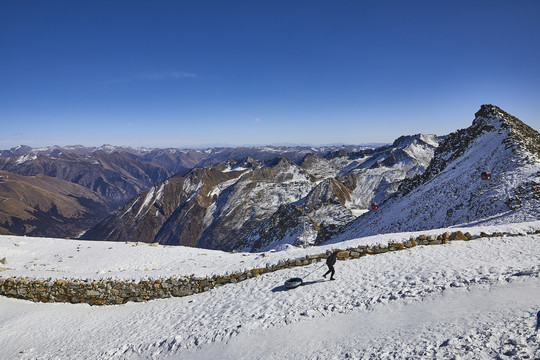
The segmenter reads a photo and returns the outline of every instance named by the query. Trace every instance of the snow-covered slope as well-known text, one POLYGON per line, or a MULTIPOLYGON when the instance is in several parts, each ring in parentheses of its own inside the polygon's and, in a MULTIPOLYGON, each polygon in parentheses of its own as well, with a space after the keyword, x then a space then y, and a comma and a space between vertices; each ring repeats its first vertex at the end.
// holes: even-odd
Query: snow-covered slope
POLYGON ((364 215, 349 224, 333 241, 381 233, 401 231, 410 231, 483 221, 491 223, 500 222, 534 220, 540 218, 540 138, 540 134, 494 105, 483 105, 476 117, 471 127, 451 134, 438 147, 432 160, 425 172, 409 181, 404 182, 397 193, 381 205, 379 209, 364 215), (483 181, 480 174, 484 171, 491 172, 493 178, 489 181, 483 181))
MULTIPOLYGON (((516 236, 451 242, 444 245, 424 246, 336 263, 336 281, 323 281, 321 263, 269 273, 235 284, 231 284, 191 296, 103 307, 80 304, 44 304, 0 297, 0 347, 6 359, 220 359, 285 359, 326 358, 378 359, 399 358, 432 359, 467 358, 522 358, 535 359, 540 357, 540 338, 534 329, 540 294, 540 235, 524 235, 540 228, 540 222, 472 227, 471 232, 510 232, 516 236), (286 279, 299 276, 304 279, 304 285, 288 292, 283 285, 286 279)), ((94 279, 109 277, 120 279, 141 279, 148 277, 213 274, 260 266, 262 261, 274 261, 280 256, 294 257, 307 254, 314 249, 291 249, 264 257, 259 254, 235 254, 190 248, 63 240, 0 236, 0 253, 6 254, 7 263, 0 266, 13 268, 1 276, 27 276, 94 279)), ((356 244, 400 241, 412 235, 400 233, 353 240, 334 246, 347 247, 356 244)), ((317 250, 333 248, 329 244, 317 250)))

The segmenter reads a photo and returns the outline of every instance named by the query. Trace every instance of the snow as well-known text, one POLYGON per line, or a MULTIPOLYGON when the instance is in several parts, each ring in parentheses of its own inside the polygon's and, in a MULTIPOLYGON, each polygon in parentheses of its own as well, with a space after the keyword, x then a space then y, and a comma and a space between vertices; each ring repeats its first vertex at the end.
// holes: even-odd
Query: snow
MULTIPOLYGON (((16 359, 178 359, 284 359, 341 359, 424 358, 428 359, 513 357, 534 359, 540 357, 539 337, 534 329, 540 294, 540 234, 526 235, 540 228, 540 221, 523 223, 468 227, 471 233, 509 232, 515 235, 454 242, 444 245, 418 246, 411 249, 337 262, 336 281, 323 281, 321 263, 266 274, 235 284, 230 284, 196 295, 120 305, 100 307, 83 304, 45 304, 0 297, 0 346, 3 358, 16 359), (282 284, 290 277, 303 277, 304 285, 288 292, 282 284)), ((7 236, 0 236, 0 256, 8 259, 1 277, 19 276, 54 278, 98 279, 102 278, 137 279, 195 274, 199 275, 222 274, 324 251, 335 247, 346 248, 355 244, 370 244, 397 241, 419 233, 395 233, 356 239, 342 243, 304 249, 291 247, 266 254, 236 254, 191 248, 7 236)), ((432 230, 439 233, 446 229, 432 230)))
POLYGON ((163 195, 164 190, 165 188, 168 184, 168 180, 165 180, 160 186, 156 194, 154 202, 157 202, 163 195))
POLYGON ((27 154, 22 156, 21 156, 16 160, 15 164, 23 164, 23 163, 32 161, 38 158, 36 157, 38 156, 31 154, 27 154))
POLYGON ((151 201, 154 195, 156 190, 155 186, 153 187, 152 187, 150 191, 148 191, 144 200, 142 204, 139 209, 138 213, 136 215, 137 218, 141 213, 151 201))
POLYGON ((244 171, 249 169, 245 167, 237 166, 239 167, 235 167, 233 168, 229 167, 223 170, 221 171, 225 173, 227 173, 225 172, 240 171, 244 171))
POLYGON ((362 215, 367 212, 369 212, 369 209, 363 209, 353 208, 349 208, 349 209, 353 215, 353 216, 358 217, 362 215))

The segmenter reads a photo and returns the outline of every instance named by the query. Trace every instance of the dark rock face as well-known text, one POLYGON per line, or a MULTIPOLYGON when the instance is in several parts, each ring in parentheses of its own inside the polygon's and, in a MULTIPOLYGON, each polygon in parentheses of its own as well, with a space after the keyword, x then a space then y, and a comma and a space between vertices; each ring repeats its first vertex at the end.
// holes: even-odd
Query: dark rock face
POLYGON ((272 247, 275 242, 289 243, 295 245, 302 245, 302 235, 311 228, 317 231, 319 226, 304 212, 300 206, 289 204, 287 205, 282 205, 270 218, 233 246, 232 248, 250 251, 250 252, 263 251, 272 247))
POLYGON ((309 213, 328 205, 340 205, 345 206, 346 203, 351 200, 352 190, 343 184, 342 182, 335 178, 328 178, 323 181, 314 188, 305 199, 302 204, 302 208, 309 213))

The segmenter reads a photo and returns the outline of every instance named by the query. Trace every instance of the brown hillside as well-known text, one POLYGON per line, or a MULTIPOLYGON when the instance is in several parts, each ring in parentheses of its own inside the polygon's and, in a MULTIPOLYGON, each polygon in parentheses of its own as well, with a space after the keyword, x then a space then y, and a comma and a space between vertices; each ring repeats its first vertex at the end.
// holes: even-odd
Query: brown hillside
POLYGON ((0 171, 0 233, 5 234, 44 236, 54 236, 73 237, 104 217, 110 209, 108 202, 93 191, 73 183, 43 175, 31 176, 26 176, 0 171))

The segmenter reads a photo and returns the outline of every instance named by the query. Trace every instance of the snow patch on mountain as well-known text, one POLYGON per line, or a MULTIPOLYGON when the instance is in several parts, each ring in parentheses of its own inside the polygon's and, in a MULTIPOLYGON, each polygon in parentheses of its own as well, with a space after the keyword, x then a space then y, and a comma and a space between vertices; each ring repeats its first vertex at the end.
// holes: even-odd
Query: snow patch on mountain
POLYGON ((31 154, 26 154, 24 155, 19 157, 15 162, 16 165, 22 164, 26 162, 32 161, 38 158, 36 157, 38 156, 31 154))
POLYGON ((152 187, 147 193, 135 217, 139 217, 140 216, 142 211, 145 210, 146 206, 151 202, 154 197, 155 191, 155 187, 152 187))

